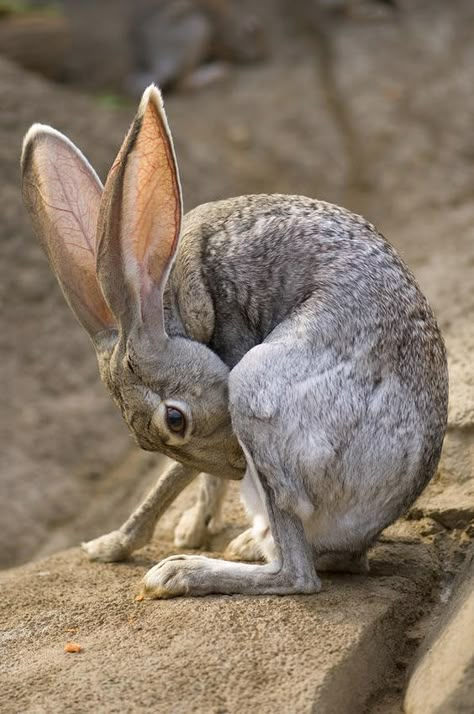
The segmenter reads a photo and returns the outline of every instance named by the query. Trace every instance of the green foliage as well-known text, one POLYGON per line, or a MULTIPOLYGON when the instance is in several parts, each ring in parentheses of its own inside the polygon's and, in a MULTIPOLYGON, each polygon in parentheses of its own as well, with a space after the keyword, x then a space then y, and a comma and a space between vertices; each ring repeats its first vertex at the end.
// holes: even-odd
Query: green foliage
POLYGON ((104 92, 93 95, 95 99, 99 105, 110 108, 119 108, 126 107, 131 105, 130 99, 122 95, 109 92, 104 92))
POLYGON ((58 3, 50 2, 40 5, 30 2, 27 0, 0 0, 0 18, 16 15, 37 14, 56 15, 60 14, 61 11, 58 3))

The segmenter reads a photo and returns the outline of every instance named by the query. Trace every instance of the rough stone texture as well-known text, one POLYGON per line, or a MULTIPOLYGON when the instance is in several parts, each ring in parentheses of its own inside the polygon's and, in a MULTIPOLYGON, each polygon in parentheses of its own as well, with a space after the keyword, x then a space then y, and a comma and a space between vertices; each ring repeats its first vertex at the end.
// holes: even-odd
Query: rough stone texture
POLYGON ((321 714, 354 714, 363 709, 373 691, 383 686, 389 673, 398 666, 403 628, 417 617, 420 604, 431 591, 438 576, 439 563, 431 548, 422 542, 381 544, 372 556, 372 577, 354 576, 323 578, 324 591, 316 596, 278 597, 209 597, 197 600, 134 601, 140 578, 155 560, 171 553, 170 532, 160 529, 160 544, 144 550, 129 563, 104 566, 87 562, 77 548, 0 575, 0 643, 2 654, 0 666, 0 712, 117 711, 210 712, 317 712, 321 714), (82 646, 80 655, 64 654, 63 647, 70 640, 82 646))
POLYGON ((447 609, 443 612, 432 633, 427 637, 410 679, 405 699, 404 711, 408 714, 467 714, 473 710, 474 702, 474 549, 471 549, 462 572, 454 585, 454 593, 447 609))
POLYGON ((410 511, 410 517, 417 518, 428 517, 436 521, 448 529, 461 529, 465 528, 474 521, 474 479, 461 483, 453 483, 440 474, 420 497, 410 511))

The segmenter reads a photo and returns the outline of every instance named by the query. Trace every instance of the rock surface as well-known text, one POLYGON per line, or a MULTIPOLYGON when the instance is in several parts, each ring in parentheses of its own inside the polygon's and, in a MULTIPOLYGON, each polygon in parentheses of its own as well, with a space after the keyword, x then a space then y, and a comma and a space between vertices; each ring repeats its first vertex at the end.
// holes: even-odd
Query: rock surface
MULTIPOLYGON (((417 618, 422 602, 430 595, 439 576, 440 562, 429 545, 418 540, 413 530, 411 542, 395 537, 391 543, 378 546, 371 559, 371 577, 331 575, 323 578, 324 591, 316 596, 278 597, 214 597, 160 601, 135 601, 141 575, 157 560, 173 552, 169 531, 163 523, 158 533, 159 543, 142 551, 130 563, 106 565, 88 562, 77 548, 0 575, 1 712, 107 711, 220 712, 317 712, 321 714, 353 714, 363 709, 373 693, 383 687, 402 656, 402 629, 417 618), (80 654, 65 654, 64 647, 69 640, 82 646, 80 654)), ((175 512, 184 506, 193 494, 187 492, 175 512)), ((174 516, 168 513, 167 523, 172 525, 174 516)))
POLYGON ((443 612, 432 633, 427 638, 410 679, 405 700, 405 714, 466 714, 473 709, 474 699, 474 549, 471 549, 462 572, 454 585, 454 592, 448 608, 443 612))

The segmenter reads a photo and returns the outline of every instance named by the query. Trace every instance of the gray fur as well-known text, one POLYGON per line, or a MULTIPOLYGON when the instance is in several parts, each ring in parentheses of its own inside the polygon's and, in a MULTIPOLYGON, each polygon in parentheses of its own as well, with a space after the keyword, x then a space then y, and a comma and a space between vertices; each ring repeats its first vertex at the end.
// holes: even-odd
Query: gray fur
MULTIPOLYGON (((167 454, 187 470, 173 496, 199 471, 221 478, 242 479, 245 502, 261 528, 262 551, 271 562, 265 565, 246 565, 191 556, 166 559, 145 576, 145 591, 155 597, 216 592, 266 593, 315 592, 320 588, 314 558, 333 553, 338 563, 366 564, 365 552, 381 530, 403 513, 433 476, 439 459, 447 421, 448 378, 444 344, 432 312, 414 278, 390 244, 365 219, 337 206, 298 196, 256 194, 199 206, 184 217, 179 245, 165 291, 155 299, 164 317, 163 327, 135 307, 127 323, 94 335, 101 375, 140 446, 167 454), (192 427, 180 438, 171 436, 156 416, 165 404, 177 404, 186 414, 192 427)), ((204 510, 222 499, 214 481, 195 522, 201 528, 204 510)), ((105 296, 120 283, 120 275, 98 269, 105 296)), ((160 508, 140 514, 140 531, 150 534, 160 508)), ((107 559, 97 540, 86 546, 91 557, 107 559)), ((107 252, 107 226, 102 223, 99 256, 107 252)), ((134 548, 133 538, 127 542, 127 554, 134 548)))

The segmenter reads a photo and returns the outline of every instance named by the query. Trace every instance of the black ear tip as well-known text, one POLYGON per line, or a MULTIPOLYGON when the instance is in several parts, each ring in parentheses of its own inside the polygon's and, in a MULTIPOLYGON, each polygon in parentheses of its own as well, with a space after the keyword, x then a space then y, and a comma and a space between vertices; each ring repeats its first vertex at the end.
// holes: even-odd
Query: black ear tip
POLYGON ((22 149, 20 163, 23 174, 31 164, 31 159, 35 142, 37 142, 43 131, 43 125, 36 123, 29 128, 24 137, 22 145, 22 149))

